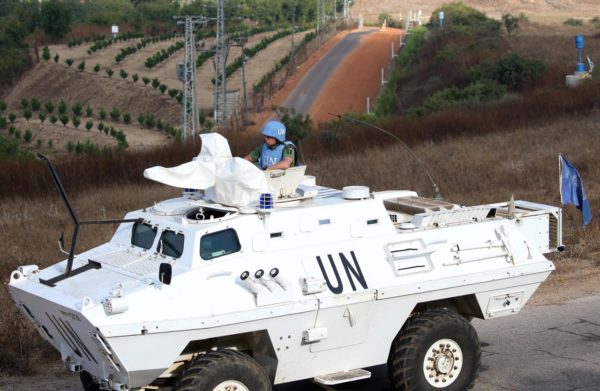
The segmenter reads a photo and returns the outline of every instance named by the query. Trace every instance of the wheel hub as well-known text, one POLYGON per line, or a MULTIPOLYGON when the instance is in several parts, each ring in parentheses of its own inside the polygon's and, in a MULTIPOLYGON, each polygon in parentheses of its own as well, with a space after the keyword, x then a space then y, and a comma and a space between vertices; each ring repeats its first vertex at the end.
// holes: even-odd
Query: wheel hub
POLYGON ((213 390, 214 391, 250 391, 248 387, 247 387, 242 383, 238 381, 232 380, 227 380, 217 385, 213 390))
POLYGON ((425 354, 423 365, 423 372, 426 379, 431 386, 438 388, 443 388, 448 386, 454 382, 458 376, 462 368, 462 351, 459 346, 454 340, 448 339, 441 339, 432 344, 425 354))

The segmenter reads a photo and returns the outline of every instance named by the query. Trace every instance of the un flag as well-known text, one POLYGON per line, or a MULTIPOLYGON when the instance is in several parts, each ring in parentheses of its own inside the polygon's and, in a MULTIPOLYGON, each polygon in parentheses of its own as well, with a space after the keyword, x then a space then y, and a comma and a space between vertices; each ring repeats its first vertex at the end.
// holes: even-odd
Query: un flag
POLYGON ((561 155, 559 155, 560 167, 560 183, 561 205, 572 204, 576 206, 576 208, 582 211, 583 223, 584 226, 591 222, 592 216, 588 198, 587 198, 582 180, 576 168, 566 159, 561 155))

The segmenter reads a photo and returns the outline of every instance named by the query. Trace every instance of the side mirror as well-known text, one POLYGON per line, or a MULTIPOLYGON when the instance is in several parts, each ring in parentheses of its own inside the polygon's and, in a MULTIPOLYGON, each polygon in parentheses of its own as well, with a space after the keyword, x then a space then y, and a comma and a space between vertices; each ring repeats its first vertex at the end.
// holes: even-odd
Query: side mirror
POLYGON ((159 267, 159 281, 164 284, 169 285, 170 285, 172 276, 172 268, 171 264, 167 263, 161 263, 159 267))

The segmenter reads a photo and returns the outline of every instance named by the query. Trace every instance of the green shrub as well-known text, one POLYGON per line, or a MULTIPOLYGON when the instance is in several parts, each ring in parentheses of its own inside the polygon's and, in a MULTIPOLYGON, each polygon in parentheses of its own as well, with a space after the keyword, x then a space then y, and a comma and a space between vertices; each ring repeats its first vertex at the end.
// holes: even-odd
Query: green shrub
POLYGON ((505 28, 508 35, 508 36, 512 36, 513 32, 515 32, 519 29, 520 18, 511 14, 503 14, 501 18, 503 24, 505 28))
POLYGON ((41 139, 37 139, 36 143, 36 147, 39 148, 42 146, 43 140, 41 139))
POLYGON ((41 105, 40 101, 36 98, 32 98, 31 101, 31 109, 36 112, 40 110, 41 106, 41 105))
POLYGON ((39 112, 38 114, 38 118, 39 118, 41 123, 45 123, 44 122, 46 118, 46 114, 43 112, 39 112))
POLYGON ((2 113, 6 110, 7 106, 6 102, 4 101, 0 101, 0 113, 2 113))
POLYGON ((13 135, 15 133, 16 129, 14 126, 10 126, 8 130, 10 135, 13 135))
POLYGON ((24 98, 22 98, 20 104, 22 109, 28 109, 30 107, 28 99, 24 98))
POLYGON ((154 127, 156 122, 153 114, 147 114, 145 120, 145 126, 148 128, 152 128, 154 127))
POLYGON ((87 120, 89 121, 86 121, 85 126, 86 130, 89 131, 90 131, 93 126, 93 122, 91 120, 87 120))
POLYGON ((82 110, 82 106, 80 102, 75 102, 72 107, 72 111, 74 115, 78 117, 81 116, 82 110))
POLYGON ((30 129, 26 129, 25 133, 23 138, 26 143, 29 143, 32 139, 32 133, 30 129))
POLYGON ((164 94, 168 88, 165 84, 160 84, 159 89, 162 94, 164 94))
POLYGON ((149 81, 150 83, 150 78, 144 76, 143 78, 142 76, 142 80, 144 84, 144 85, 148 85, 149 81))
POLYGON ((106 69, 106 73, 110 79, 111 77, 112 79, 112 75, 114 74, 114 71, 113 70, 109 68, 110 69, 106 69))
POLYGON ((80 71, 84 71, 85 69, 85 61, 82 61, 78 64, 77 69, 80 71))
POLYGON ((141 113, 137 116, 137 122, 141 125, 143 126, 145 122, 145 115, 141 113))
POLYGON ((47 143, 47 144, 49 148, 53 148, 53 140, 49 139, 47 143))
POLYGON ((124 79, 126 79, 128 77, 128 73, 125 70, 121 69, 119 73, 120 76, 124 79))
POLYGON ((104 129, 104 125, 103 122, 99 122, 97 126, 97 128, 100 132, 101 131, 104 129))
POLYGON ((23 114, 24 118, 28 121, 32 118, 32 111, 30 109, 26 109, 23 114))
POLYGON ((54 105, 51 101, 47 101, 44 105, 45 108, 47 113, 53 113, 54 109, 54 105))
POLYGON ((105 109, 103 108, 101 108, 99 112, 99 116, 101 120, 105 120, 107 115, 107 113, 105 109))
POLYGON ((92 107, 88 104, 86 108, 86 117, 88 117, 88 118, 92 116, 93 115, 93 111, 92 107))
POLYGON ((153 78, 152 81, 152 87, 155 89, 157 89, 160 85, 161 84, 158 78, 153 78))
POLYGON ((51 114, 50 119, 51 124, 55 124, 58 120, 57 116, 56 115, 52 115, 51 114))
POLYGON ((14 132, 14 136, 17 140, 21 138, 21 133, 19 129, 16 129, 14 132))
POLYGON ((59 117, 60 122, 65 126, 67 125, 69 121, 69 117, 65 114, 61 114, 59 117))
POLYGON ((5 128, 7 124, 7 120, 6 117, 0 117, 0 129, 4 129, 5 128))
POLYGON ((60 57, 57 53, 54 57, 54 62, 57 63, 59 62, 60 58, 60 57))
POLYGON ((72 123, 75 127, 76 128, 78 128, 81 123, 80 119, 78 117, 74 116, 73 116, 71 121, 72 123))
POLYGON ((537 60, 527 59, 515 54, 510 55, 496 62, 486 61, 481 63, 473 69, 471 77, 473 81, 477 81, 487 79, 496 81, 512 90, 519 90, 530 85, 542 76, 545 67, 543 63, 537 60))
POLYGON ((564 25, 571 26, 582 26, 583 24, 583 20, 578 18, 567 18, 563 23, 564 25))
POLYGON ((8 115, 8 120, 9 118, 10 123, 14 123, 16 119, 16 114, 12 112, 11 111, 8 115))
POLYGON ((126 112, 122 114, 123 122, 126 124, 130 124, 131 122, 131 114, 127 112, 126 112))
POLYGON ((426 99, 422 107, 408 110, 409 115, 416 115, 418 116, 445 109, 454 106, 472 104, 479 104, 488 102, 499 99, 505 95, 506 91, 506 87, 491 80, 485 79, 472 83, 464 88, 450 87, 435 93, 426 99))
POLYGON ((43 51, 42 58, 46 61, 48 62, 51 58, 51 55, 48 46, 45 46, 43 49, 43 51))
POLYGON ((0 161, 7 159, 14 159, 20 157, 22 152, 20 150, 18 141, 0 135, 0 161))
POLYGON ((136 82, 139 80, 139 77, 137 73, 132 75, 132 79, 135 83, 136 82))
POLYGON ((66 63, 70 68, 72 64, 73 64, 74 60, 70 58, 68 58, 66 59, 66 63))
POLYGON ((117 121, 118 122, 120 118, 121 113, 120 112, 116 107, 113 107, 110 113, 110 115, 113 121, 117 121))
POLYGON ((61 99, 58 105, 58 110, 59 114, 63 115, 66 114, 67 110, 67 106, 66 102, 62 99, 61 99))
POLYGON ((101 69, 100 64, 96 63, 94 67, 93 66, 93 71, 97 74, 100 70, 101 69))

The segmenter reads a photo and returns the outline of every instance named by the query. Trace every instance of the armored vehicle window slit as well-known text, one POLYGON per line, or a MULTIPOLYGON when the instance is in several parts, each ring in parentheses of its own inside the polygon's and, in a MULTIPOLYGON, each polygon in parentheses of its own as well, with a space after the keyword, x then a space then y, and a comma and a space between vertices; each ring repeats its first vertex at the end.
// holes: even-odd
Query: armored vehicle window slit
POLYGON ((134 223, 132 231, 131 243, 132 245, 146 249, 150 249, 151 248, 157 233, 157 229, 148 224, 144 223, 134 223))
POLYGON ((202 259, 209 260, 240 251, 241 247, 237 234, 234 229, 227 229, 225 230, 205 235, 201 238, 200 245, 200 255, 202 259))
POLYGON ((181 233, 175 233, 174 231, 166 230, 161 234, 158 246, 158 252, 164 255, 169 256, 174 258, 178 258, 182 256, 184 245, 184 235, 181 233))

